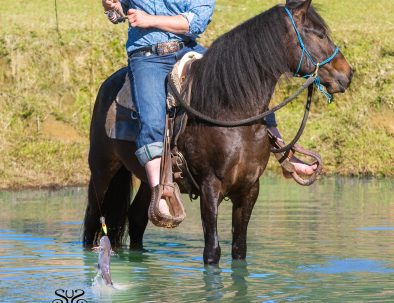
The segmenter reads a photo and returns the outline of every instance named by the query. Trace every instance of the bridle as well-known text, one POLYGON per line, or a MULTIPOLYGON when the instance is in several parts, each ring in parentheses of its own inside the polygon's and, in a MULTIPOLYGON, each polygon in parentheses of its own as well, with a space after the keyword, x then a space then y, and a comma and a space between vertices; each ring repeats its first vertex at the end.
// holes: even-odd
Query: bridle
POLYGON ((317 63, 313 58, 310 53, 307 49, 305 45, 298 29, 296 25, 292 14, 289 9, 285 7, 286 12, 289 17, 295 31, 300 47, 302 51, 299 63, 295 72, 294 71, 294 76, 308 78, 315 76, 314 84, 318 89, 327 99, 330 104, 333 99, 332 95, 328 93, 320 83, 320 79, 318 75, 319 68, 325 65, 330 62, 336 57, 339 52, 339 48, 336 46, 333 54, 326 59, 321 62, 317 63), (303 60, 305 54, 315 68, 314 73, 301 76, 299 72, 302 66, 303 60))

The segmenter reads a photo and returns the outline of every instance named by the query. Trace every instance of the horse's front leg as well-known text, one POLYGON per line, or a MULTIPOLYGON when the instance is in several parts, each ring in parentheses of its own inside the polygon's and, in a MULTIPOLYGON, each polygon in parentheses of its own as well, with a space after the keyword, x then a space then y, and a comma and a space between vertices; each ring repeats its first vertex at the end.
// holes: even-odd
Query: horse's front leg
POLYGON ((205 182, 201 185, 201 196, 200 203, 202 223, 204 235, 205 244, 203 256, 204 262, 206 264, 218 264, 220 259, 221 251, 218 239, 217 230, 217 224, 218 206, 222 199, 219 190, 220 186, 220 182, 216 179, 205 182))
POLYGON ((237 194, 231 197, 233 204, 232 224, 233 230, 232 253, 232 258, 235 259, 242 259, 242 260, 246 258, 247 244, 247 229, 248 225, 254 205, 257 199, 259 192, 259 182, 258 180, 254 185, 243 192, 237 194))

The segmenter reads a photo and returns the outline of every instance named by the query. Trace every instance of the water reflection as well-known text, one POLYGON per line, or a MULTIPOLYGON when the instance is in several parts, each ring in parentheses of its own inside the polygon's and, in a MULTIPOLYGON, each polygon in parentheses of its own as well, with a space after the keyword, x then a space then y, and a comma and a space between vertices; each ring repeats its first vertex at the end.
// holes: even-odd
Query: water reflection
POLYGON ((205 285, 204 289, 207 302, 208 301, 218 301, 223 298, 223 287, 224 289, 223 280, 221 274, 221 270, 219 267, 215 266, 206 266, 204 271, 203 274, 203 278, 205 285))
POLYGON ((287 302, 295 301, 302 302, 343 302, 394 301, 392 282, 394 278, 394 201, 392 197, 394 181, 388 180, 379 181, 336 178, 323 180, 317 185, 310 188, 303 188, 276 178, 263 178, 261 182, 262 190, 250 222, 248 233, 248 256, 246 262, 231 261, 231 204, 227 201, 220 206, 218 230, 222 249, 221 266, 204 266, 202 260, 203 240, 198 203, 186 203, 188 217, 180 227, 174 230, 163 230, 150 225, 145 236, 145 251, 129 251, 126 247, 117 251, 111 260, 112 274, 116 289, 109 289, 99 284, 92 288, 98 255, 89 250, 83 250, 80 242, 81 228, 86 199, 86 189, 68 189, 56 192, 45 191, 13 193, 5 192, 0 194, 0 302, 52 302, 55 298, 55 289, 82 289, 86 292, 84 298, 89 302, 287 302))
POLYGON ((321 265, 310 265, 306 267, 300 267, 301 271, 309 273, 335 274, 352 273, 358 273, 356 272, 365 273, 377 273, 381 274, 394 273, 394 268, 390 268, 386 267, 385 263, 381 261, 376 260, 362 259, 345 259, 341 260, 328 260, 325 264, 321 265))
POLYGON ((243 300, 247 298, 247 288, 248 290, 247 282, 246 278, 249 276, 249 272, 247 268, 247 262, 245 261, 233 261, 231 265, 231 271, 232 269, 231 275, 232 283, 229 289, 230 292, 234 292, 234 298, 236 301, 243 302, 247 302, 243 300))

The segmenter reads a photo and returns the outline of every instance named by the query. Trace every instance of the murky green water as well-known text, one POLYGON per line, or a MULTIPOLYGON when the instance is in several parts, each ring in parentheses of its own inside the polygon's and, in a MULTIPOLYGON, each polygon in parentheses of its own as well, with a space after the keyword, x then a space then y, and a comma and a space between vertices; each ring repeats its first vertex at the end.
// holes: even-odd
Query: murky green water
POLYGON ((41 191, 12 193, 0 192, 0 302, 9 302, 64 302, 54 292, 58 289, 72 290, 81 289, 86 293, 78 299, 84 299, 88 302, 200 302, 211 301, 234 302, 394 302, 394 180, 373 181, 335 178, 323 180, 311 188, 304 188, 278 178, 265 178, 261 179, 262 189, 249 226, 247 262, 232 262, 231 257, 231 202, 223 202, 220 208, 219 233, 222 250, 222 259, 219 267, 204 267, 202 260, 203 240, 198 203, 186 202, 188 217, 177 230, 165 230, 149 225, 145 238, 146 252, 139 253, 120 250, 112 259, 112 276, 118 290, 112 290, 99 286, 92 286, 95 273, 96 254, 82 249, 80 241, 81 226, 86 200, 86 189, 67 189, 55 192, 41 191))

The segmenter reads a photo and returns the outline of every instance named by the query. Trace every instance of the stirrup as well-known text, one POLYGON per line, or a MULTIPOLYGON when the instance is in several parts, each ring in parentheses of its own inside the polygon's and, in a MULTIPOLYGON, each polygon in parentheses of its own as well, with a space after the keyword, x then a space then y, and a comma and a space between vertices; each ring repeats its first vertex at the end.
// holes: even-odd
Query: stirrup
POLYGON ((151 222, 158 227, 173 228, 177 227, 186 217, 186 213, 182 202, 179 188, 177 184, 173 183, 174 184, 160 184, 152 188, 151 200, 148 212, 148 216, 151 222), (160 212, 159 203, 161 199, 165 199, 167 201, 170 212, 170 215, 160 212), (169 195, 167 190, 164 189, 168 186, 173 188, 173 192, 169 195))
MULTIPOLYGON (((299 184, 303 186, 309 186, 313 184, 318 178, 322 171, 323 167, 323 163, 320 154, 305 149, 299 145, 295 144, 288 152, 278 153, 274 154, 284 170, 289 173, 294 180, 299 184), (310 164, 305 162, 305 164, 310 166, 317 165, 316 169, 313 173, 307 180, 298 175, 295 170, 294 166, 290 161, 291 158, 296 152, 314 159, 315 161, 310 164)), ((274 147, 281 148, 285 146, 284 142, 280 139, 275 137, 275 143, 271 139, 271 143, 274 147)))

